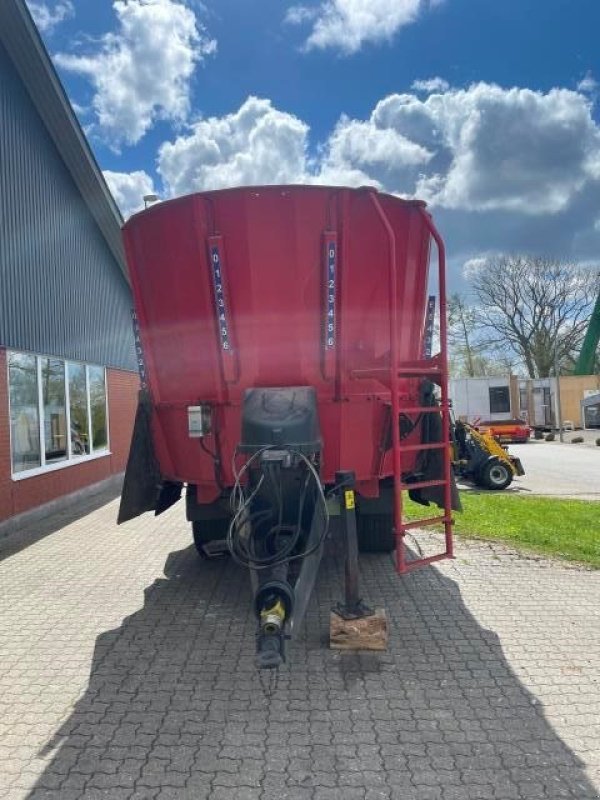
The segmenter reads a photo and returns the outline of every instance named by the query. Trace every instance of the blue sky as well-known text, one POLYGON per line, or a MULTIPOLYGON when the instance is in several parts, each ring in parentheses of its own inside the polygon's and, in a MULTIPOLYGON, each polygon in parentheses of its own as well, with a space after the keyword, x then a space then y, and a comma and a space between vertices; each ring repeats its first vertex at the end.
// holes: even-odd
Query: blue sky
POLYGON ((372 183, 384 190, 427 200, 448 244, 455 286, 464 265, 493 254, 521 251, 587 263, 600 261, 600 131, 598 107, 600 4, 597 0, 310 0, 296 3, 280 0, 96 0, 29 0, 29 5, 124 216, 139 208, 142 195, 155 190, 163 199, 192 191, 241 184, 309 181, 353 185, 372 183))

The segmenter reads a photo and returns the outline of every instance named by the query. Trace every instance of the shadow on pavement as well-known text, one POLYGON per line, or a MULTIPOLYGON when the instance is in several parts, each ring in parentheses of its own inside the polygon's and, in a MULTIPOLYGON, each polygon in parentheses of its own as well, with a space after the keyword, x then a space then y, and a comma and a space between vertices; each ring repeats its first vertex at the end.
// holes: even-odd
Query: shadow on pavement
POLYGON ((16 554, 70 524, 99 509, 119 496, 121 491, 121 485, 116 483, 84 495, 75 501, 70 501, 68 506, 62 510, 49 512, 47 516, 32 522, 28 522, 21 528, 0 536, 0 561, 16 554))
POLYGON ((583 765, 550 726, 538 701, 522 686, 504 657, 497 635, 481 627, 465 607, 456 583, 430 567, 398 580, 387 556, 365 557, 361 565, 364 594, 370 603, 386 606, 391 622, 390 652, 380 654, 339 654, 322 646, 330 608, 339 597, 340 576, 332 559, 324 563, 302 637, 290 648, 290 659, 275 683, 258 676, 252 665, 254 626, 246 577, 230 561, 200 562, 191 547, 168 556, 164 576, 146 589, 143 608, 97 639, 87 690, 44 751, 53 757, 28 798, 63 800, 94 798, 172 798, 262 800, 346 800, 382 798, 464 800, 528 798, 597 798, 583 765))

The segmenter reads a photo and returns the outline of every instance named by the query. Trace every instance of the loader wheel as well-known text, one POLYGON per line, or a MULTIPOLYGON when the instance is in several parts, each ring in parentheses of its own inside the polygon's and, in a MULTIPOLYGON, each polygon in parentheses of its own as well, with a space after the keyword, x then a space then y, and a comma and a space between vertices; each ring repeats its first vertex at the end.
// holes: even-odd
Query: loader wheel
POLYGON ((502 490, 509 486, 513 478, 513 474, 509 467, 498 459, 492 459, 484 464, 479 474, 479 478, 478 483, 488 489, 493 490, 502 490))
POLYGON ((394 550, 395 546, 395 538, 393 528, 393 514, 369 514, 367 515, 358 516, 357 523, 357 535, 359 552, 366 553, 388 553, 394 550))

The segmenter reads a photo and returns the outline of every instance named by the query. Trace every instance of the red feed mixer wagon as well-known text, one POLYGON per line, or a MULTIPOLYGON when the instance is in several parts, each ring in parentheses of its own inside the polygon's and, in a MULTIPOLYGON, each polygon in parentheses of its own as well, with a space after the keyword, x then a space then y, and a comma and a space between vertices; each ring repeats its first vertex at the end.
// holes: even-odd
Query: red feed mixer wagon
POLYGON ((179 499, 185 486, 187 515, 200 556, 211 557, 220 547, 250 571, 257 622, 257 666, 277 667, 284 658, 284 644, 303 619, 327 536, 339 536, 345 544, 346 601, 335 611, 341 620, 368 620, 372 613, 359 598, 357 551, 395 551, 399 573, 452 555, 451 509, 458 504, 450 464, 445 309, 444 247, 424 204, 364 189, 305 186, 267 186, 205 192, 158 204, 130 218, 123 230, 135 304, 135 324, 142 385, 119 515, 120 523, 151 509, 158 515, 179 499), (409 560, 405 549, 404 532, 418 525, 403 519, 402 491, 424 504, 435 503, 442 510, 417 524, 444 523, 446 548, 436 556, 409 560), (431 357, 435 298, 428 295, 431 240, 438 255, 440 353, 431 357))

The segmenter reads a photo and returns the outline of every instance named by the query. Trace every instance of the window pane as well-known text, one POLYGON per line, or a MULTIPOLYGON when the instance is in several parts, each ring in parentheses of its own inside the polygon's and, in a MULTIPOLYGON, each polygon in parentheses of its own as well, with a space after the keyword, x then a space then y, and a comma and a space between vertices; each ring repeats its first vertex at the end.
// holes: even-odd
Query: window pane
POLYGON ((106 412, 106 399, 105 376, 104 368, 100 367, 88 366, 90 398, 92 421, 92 446, 94 450, 104 449, 108 446, 106 412))
POLYGON ((12 468, 15 473, 41 466, 39 426, 37 369, 35 356, 15 353, 9 353, 9 381, 10 415, 12 454, 12 468))
POLYGON ((85 365, 69 363, 68 370, 70 409, 71 439, 71 454, 75 456, 90 453, 89 440, 88 412, 85 370, 85 365))
POLYGON ((67 436, 66 413, 65 384, 65 366, 62 360, 53 358, 41 357, 41 370, 42 396, 44 411, 44 439, 46 463, 48 464, 67 459, 67 436))
POLYGON ((509 387, 489 387, 490 409, 490 413, 505 413, 510 411, 510 404, 509 387))

